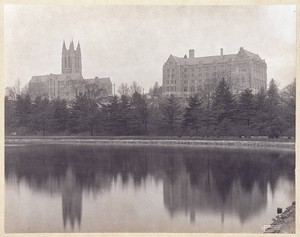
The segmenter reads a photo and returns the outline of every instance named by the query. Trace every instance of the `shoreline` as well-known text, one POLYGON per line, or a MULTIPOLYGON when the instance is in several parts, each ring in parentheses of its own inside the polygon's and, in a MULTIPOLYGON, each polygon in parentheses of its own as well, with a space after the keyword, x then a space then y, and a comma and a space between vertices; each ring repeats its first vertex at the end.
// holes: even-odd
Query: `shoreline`
POLYGON ((283 213, 282 213, 278 215, 274 218, 272 220, 273 222, 269 226, 264 232, 265 233, 281 233, 285 234, 290 233, 288 234, 295 233, 295 227, 296 229, 295 222, 295 202, 293 202, 292 205, 288 206, 283 213))
POLYGON ((183 139, 150 139, 152 138, 144 139, 115 139, 93 138, 63 137, 46 137, 42 138, 40 137, 36 138, 32 137, 28 138, 29 137, 5 137, 5 145, 9 145, 46 144, 80 144, 103 145, 150 145, 155 146, 159 145, 166 146, 186 146, 209 147, 216 147, 242 149, 261 149, 282 150, 295 151, 295 143, 293 142, 272 141, 238 140, 205 140, 183 139))

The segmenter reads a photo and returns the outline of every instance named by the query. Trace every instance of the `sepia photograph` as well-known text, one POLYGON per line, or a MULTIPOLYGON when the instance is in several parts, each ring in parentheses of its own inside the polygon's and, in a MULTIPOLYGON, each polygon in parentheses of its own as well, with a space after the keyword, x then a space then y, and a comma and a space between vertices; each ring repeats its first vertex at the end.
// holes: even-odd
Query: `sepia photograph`
POLYGON ((296 168, 295 142, 296 130, 296 5, 210 5, 74 4, 8 4, 4 5, 4 66, 3 95, 4 107, 4 230, 5 234, 64 233, 196 233, 296 234, 296 168))

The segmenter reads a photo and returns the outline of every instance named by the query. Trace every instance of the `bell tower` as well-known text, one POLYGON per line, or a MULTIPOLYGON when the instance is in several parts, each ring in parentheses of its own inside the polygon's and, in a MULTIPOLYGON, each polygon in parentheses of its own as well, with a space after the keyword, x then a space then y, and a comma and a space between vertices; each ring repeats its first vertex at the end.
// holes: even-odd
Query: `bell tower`
POLYGON ((82 74, 82 68, 81 51, 79 42, 78 42, 76 50, 74 49, 74 45, 73 40, 72 40, 69 46, 69 49, 66 48, 65 41, 63 42, 62 53, 61 63, 62 67, 62 74, 78 73, 82 74))

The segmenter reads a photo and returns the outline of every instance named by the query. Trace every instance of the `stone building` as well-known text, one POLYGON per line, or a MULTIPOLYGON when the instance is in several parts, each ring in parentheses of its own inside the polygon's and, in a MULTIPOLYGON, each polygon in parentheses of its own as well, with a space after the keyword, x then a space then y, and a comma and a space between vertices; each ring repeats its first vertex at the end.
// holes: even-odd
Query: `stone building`
POLYGON ((53 74, 37 76, 33 76, 29 83, 29 88, 30 94, 34 97, 38 96, 47 97, 50 99, 59 98, 63 99, 70 100, 74 99, 78 93, 82 92, 88 88, 98 89, 101 90, 101 94, 104 96, 112 96, 112 84, 110 78, 100 78, 96 77, 92 79, 84 79, 82 75, 82 62, 80 45, 79 42, 75 50, 73 40, 70 44, 69 49, 66 48, 65 42, 63 42, 61 61, 61 74, 53 74))
POLYGON ((257 93, 261 88, 267 90, 267 65, 265 61, 261 59, 259 55, 248 51, 241 47, 237 54, 223 54, 223 49, 220 50, 220 55, 200 57, 195 57, 194 51, 193 49, 189 50, 189 56, 179 57, 170 55, 168 59, 163 66, 163 74, 162 97, 168 97, 172 94, 177 97, 187 97, 194 94, 199 93, 215 86, 223 78, 227 81, 234 93, 239 93, 248 88, 252 90, 253 93, 257 93))

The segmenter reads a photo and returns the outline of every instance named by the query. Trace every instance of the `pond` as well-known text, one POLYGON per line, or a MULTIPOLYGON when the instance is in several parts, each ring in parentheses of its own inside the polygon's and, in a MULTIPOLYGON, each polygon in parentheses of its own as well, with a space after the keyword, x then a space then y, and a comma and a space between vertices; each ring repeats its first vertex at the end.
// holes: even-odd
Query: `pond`
POLYGON ((186 147, 149 146, 83 145, 63 145, 41 145, 7 146, 5 150, 5 232, 10 233, 55 232, 195 232, 235 232, 260 233, 262 225, 269 224, 276 215, 277 207, 285 208, 295 200, 295 152, 246 150, 186 147))

